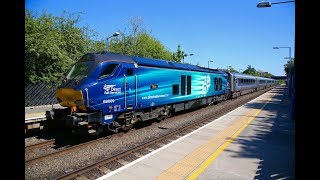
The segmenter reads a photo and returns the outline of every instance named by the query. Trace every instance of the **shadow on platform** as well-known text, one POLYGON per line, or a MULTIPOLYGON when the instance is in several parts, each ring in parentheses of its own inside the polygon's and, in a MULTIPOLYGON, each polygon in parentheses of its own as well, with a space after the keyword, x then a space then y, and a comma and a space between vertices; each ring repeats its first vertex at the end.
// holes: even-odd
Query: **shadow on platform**
MULTIPOLYGON (((250 125, 255 133, 254 136, 247 137, 239 135, 232 143, 240 145, 242 151, 234 151, 227 148, 225 151, 231 152, 233 157, 242 158, 252 158, 259 159, 259 166, 254 179, 295 179, 295 122, 290 117, 290 100, 286 94, 287 88, 280 87, 269 92, 277 93, 269 103, 264 107, 263 111, 268 111, 276 116, 271 116, 256 118, 250 125)), ((262 107, 264 103, 249 103, 246 107, 253 108, 262 107)))

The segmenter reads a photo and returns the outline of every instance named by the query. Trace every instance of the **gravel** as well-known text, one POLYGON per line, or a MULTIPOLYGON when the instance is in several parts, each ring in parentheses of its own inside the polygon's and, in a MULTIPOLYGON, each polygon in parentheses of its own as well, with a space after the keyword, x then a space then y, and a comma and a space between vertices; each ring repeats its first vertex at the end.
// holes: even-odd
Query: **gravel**
POLYGON ((27 137, 29 138, 25 138, 25 146, 29 146, 30 145, 36 144, 47 141, 48 140, 36 137, 27 137))

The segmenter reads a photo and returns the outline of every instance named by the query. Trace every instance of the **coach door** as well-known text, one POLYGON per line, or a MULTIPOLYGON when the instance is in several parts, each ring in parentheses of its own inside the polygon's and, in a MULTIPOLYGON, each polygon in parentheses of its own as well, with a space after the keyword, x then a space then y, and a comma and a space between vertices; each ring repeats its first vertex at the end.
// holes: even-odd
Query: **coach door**
POLYGON ((137 75, 135 75, 134 70, 133 68, 127 68, 126 72, 124 75, 124 108, 128 110, 130 110, 137 106, 137 89, 138 91, 137 84, 137 75))

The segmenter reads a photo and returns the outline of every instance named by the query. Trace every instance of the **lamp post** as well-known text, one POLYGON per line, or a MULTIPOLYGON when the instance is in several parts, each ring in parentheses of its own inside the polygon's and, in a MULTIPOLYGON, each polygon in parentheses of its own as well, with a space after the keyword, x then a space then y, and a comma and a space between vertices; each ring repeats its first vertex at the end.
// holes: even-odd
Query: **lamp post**
POLYGON ((112 36, 106 38, 106 52, 108 52, 108 42, 109 38, 118 36, 120 33, 119 32, 115 32, 112 36))
POLYGON ((183 64, 184 62, 184 57, 189 56, 195 55, 191 53, 192 54, 184 54, 183 57, 183 64))
MULTIPOLYGON (((293 77, 291 77, 291 68, 292 70, 291 61, 291 47, 274 47, 273 49, 285 48, 289 48, 289 74, 288 81, 289 79, 288 88, 288 96, 291 97, 292 89, 292 83, 295 82, 295 73, 293 73, 293 77)), ((279 4, 295 2, 296 1, 286 1, 273 3, 269 2, 265 2, 263 1, 259 3, 258 2, 257 7, 260 8, 271 7, 272 4, 279 4)), ((294 109, 292 109, 295 105, 295 91, 293 91, 292 104, 293 104, 291 108, 291 114, 294 113, 294 109)))
POLYGON ((209 67, 209 63, 214 61, 211 61, 213 60, 209 61, 208 62, 208 69, 209 67))
POLYGON ((263 2, 259 2, 257 5, 257 8, 260 8, 271 7, 271 5, 276 4, 280 4, 287 3, 296 2, 294 1, 288 1, 278 2, 272 3, 269 1, 261 1, 263 2))
POLYGON ((288 78, 288 87, 289 91, 288 94, 290 98, 291 95, 291 89, 292 91, 291 83, 292 85, 291 81, 292 77, 291 79, 291 67, 292 69, 291 60, 291 47, 273 47, 273 49, 288 48, 289 50, 289 73, 287 74, 288 78))

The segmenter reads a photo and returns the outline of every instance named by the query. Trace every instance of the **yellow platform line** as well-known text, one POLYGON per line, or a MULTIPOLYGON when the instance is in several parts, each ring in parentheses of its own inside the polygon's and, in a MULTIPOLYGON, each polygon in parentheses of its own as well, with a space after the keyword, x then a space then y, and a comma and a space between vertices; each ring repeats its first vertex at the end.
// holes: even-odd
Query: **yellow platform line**
MULTIPOLYGON (((189 154, 183 159, 163 172, 163 173, 154 178, 157 179, 183 179, 187 178, 190 179, 194 179, 198 177, 218 156, 240 133, 242 131, 248 126, 251 122, 261 111, 267 103, 267 102, 258 111, 257 109, 249 110, 245 115, 238 118, 234 121, 224 130, 219 132, 215 137, 210 140, 205 144, 199 147, 189 154)), ((268 101, 269 101, 273 98, 271 98, 268 101)))

